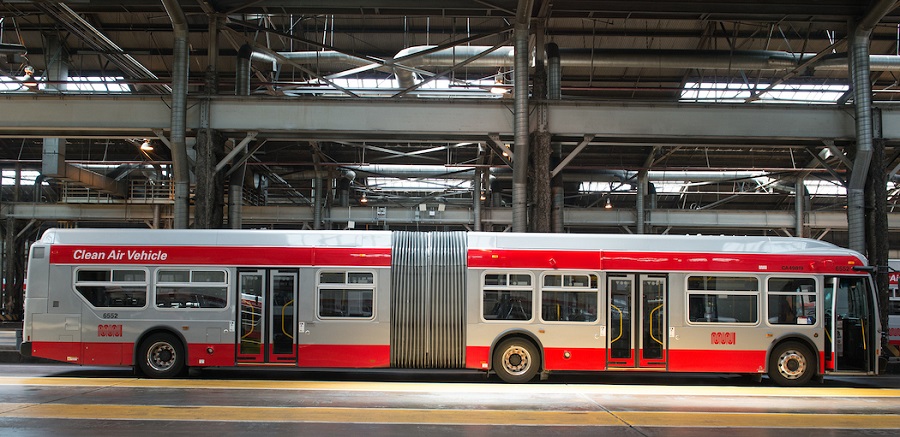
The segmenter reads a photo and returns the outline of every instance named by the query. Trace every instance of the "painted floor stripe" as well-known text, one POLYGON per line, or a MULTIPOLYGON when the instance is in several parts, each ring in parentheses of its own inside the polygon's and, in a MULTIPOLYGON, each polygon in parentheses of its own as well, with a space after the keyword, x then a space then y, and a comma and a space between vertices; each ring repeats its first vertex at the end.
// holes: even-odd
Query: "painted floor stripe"
POLYGON ((610 412, 589 411, 465 410, 395 409, 291 407, 171 406, 84 404, 0 404, 0 418, 119 420, 213 421, 218 422, 308 422, 331 423, 466 425, 570 426, 605 426, 722 428, 726 427, 812 429, 900 429, 900 415, 838 414, 707 413, 614 411, 610 412))
POLYGON ((437 385, 442 393, 522 393, 545 394, 563 393, 648 395, 661 396, 715 396, 746 397, 751 396, 819 398, 842 397, 900 398, 900 389, 886 388, 863 388, 807 387, 802 388, 725 386, 718 387, 700 386, 616 385, 588 384, 519 384, 515 385, 488 383, 422 383, 390 382, 252 380, 208 380, 174 379, 170 380, 125 378, 77 378, 55 377, 40 378, 0 377, 0 386, 47 386, 200 389, 255 389, 278 390, 343 391, 407 392, 414 391, 434 391, 437 385))

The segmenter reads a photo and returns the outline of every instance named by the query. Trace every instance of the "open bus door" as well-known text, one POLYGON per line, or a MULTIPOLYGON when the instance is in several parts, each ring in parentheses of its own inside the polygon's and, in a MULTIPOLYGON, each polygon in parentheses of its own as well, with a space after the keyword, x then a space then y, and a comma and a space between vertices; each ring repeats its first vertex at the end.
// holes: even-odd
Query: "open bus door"
POLYGON ((273 269, 255 269, 253 270, 239 270, 239 291, 240 309, 237 316, 237 323, 240 328, 237 340, 237 364, 268 363, 297 364, 297 310, 298 274, 297 270, 273 269))
POLYGON ((824 285, 825 302, 824 307, 826 312, 825 317, 826 343, 825 348, 825 370, 836 373, 875 373, 877 364, 877 350, 881 348, 879 344, 880 338, 876 338, 878 323, 874 294, 868 277, 856 276, 828 276, 824 285))

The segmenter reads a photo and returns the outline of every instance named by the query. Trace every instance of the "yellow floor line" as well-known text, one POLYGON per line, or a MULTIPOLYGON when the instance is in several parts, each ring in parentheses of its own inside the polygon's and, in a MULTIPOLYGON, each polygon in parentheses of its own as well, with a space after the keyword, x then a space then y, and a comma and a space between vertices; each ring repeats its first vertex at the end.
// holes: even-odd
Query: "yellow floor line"
POLYGON ((842 414, 722 413, 660 412, 634 412, 490 410, 447 410, 376 408, 319 408, 207 406, 165 406, 86 404, 0 404, 0 418, 58 419, 207 421, 226 422, 318 422, 323 423, 485 425, 578 426, 688 427, 717 427, 844 429, 900 429, 900 415, 842 414))
POLYGON ((719 396, 740 397, 757 396, 780 397, 855 397, 900 398, 900 389, 888 388, 860 388, 804 387, 800 388, 729 386, 710 387, 704 386, 613 385, 591 384, 525 384, 517 385, 490 383, 426 383, 331 381, 214 380, 177 379, 167 380, 128 378, 84 378, 50 377, 42 378, 0 377, 0 385, 39 386, 61 386, 145 388, 218 389, 312 390, 327 391, 367 391, 390 392, 433 391, 437 386, 442 393, 519 393, 552 394, 562 393, 651 395, 658 396, 719 396))

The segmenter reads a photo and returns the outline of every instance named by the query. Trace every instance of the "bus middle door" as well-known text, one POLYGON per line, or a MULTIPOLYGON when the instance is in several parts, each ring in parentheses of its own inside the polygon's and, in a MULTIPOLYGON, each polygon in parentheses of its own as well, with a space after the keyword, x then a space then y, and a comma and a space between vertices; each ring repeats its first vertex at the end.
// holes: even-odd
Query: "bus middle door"
POLYGON ((608 352, 607 361, 610 368, 624 369, 629 368, 664 368, 666 364, 667 338, 665 334, 667 325, 666 284, 666 276, 640 274, 610 274, 607 281, 608 322, 607 347, 608 352))
POLYGON ((237 341, 237 364, 261 364, 266 363, 297 364, 296 338, 297 334, 297 308, 298 274, 296 270, 284 269, 239 270, 239 291, 240 309, 237 316, 240 329, 237 341))

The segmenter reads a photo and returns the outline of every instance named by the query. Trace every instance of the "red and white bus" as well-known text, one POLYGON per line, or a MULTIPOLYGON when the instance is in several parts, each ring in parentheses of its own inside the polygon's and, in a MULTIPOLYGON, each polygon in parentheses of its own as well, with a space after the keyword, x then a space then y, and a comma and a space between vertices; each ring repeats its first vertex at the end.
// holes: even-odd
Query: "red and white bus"
POLYGON ((881 335, 876 296, 863 256, 827 243, 808 239, 753 237, 481 233, 456 232, 60 229, 47 231, 30 249, 22 354, 77 364, 134 366, 150 378, 180 375, 189 367, 236 366, 324 368, 474 369, 495 373, 506 382, 524 382, 559 371, 716 372, 767 375, 778 385, 799 385, 829 373, 877 374, 881 335))
POLYGON ((895 360, 900 356, 900 284, 900 260, 889 260, 889 266, 892 270, 889 274, 889 296, 888 307, 889 318, 888 341, 892 348, 891 354, 895 360))

